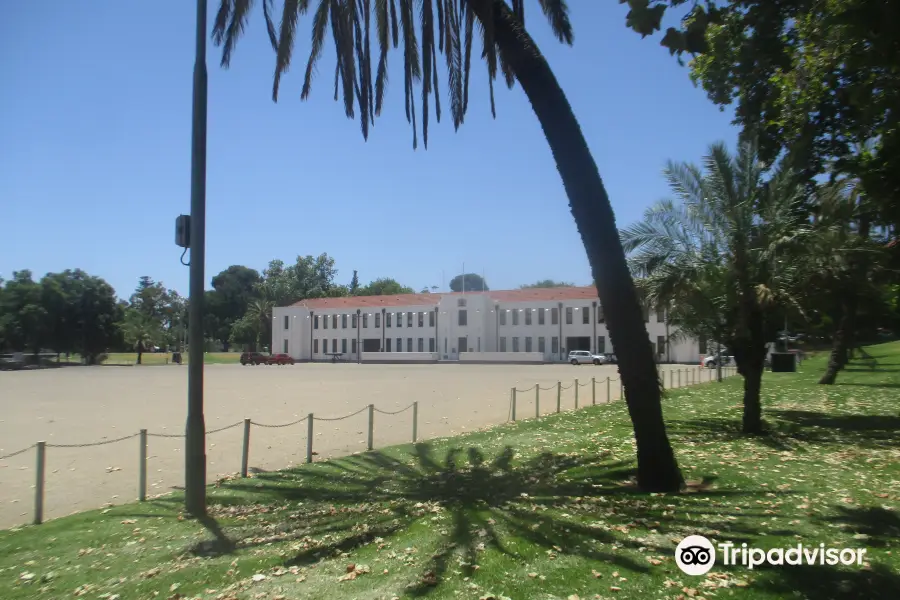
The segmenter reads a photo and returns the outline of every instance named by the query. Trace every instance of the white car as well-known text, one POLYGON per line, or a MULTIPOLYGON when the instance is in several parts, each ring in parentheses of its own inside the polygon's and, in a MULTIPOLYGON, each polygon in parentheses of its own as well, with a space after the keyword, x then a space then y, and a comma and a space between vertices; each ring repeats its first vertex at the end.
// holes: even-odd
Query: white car
POLYGON ((572 365, 589 364, 599 365, 604 364, 607 362, 606 356, 602 354, 594 354, 589 351, 582 351, 570 351, 568 355, 568 360, 572 365))
POLYGON ((719 354, 721 355, 712 355, 706 356, 703 360, 703 366, 707 368, 715 368, 717 365, 717 358, 721 358, 722 362, 720 363, 724 366, 733 365, 734 363, 734 357, 729 355, 719 354))

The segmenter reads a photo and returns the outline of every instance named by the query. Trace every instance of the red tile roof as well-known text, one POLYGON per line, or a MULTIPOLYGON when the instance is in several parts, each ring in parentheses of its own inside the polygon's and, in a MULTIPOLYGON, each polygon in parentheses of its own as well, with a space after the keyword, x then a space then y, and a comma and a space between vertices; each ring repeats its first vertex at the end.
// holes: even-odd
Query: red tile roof
MULTIPOLYGON (((444 295, 460 296, 463 292, 450 292, 452 293, 412 294, 307 299, 297 302, 293 306, 301 306, 311 309, 344 309, 407 306, 436 306, 444 295)), ((530 288, 515 290, 503 290, 483 292, 465 292, 470 296, 487 294, 491 300, 502 302, 538 302, 576 300, 597 300, 597 291, 592 285, 582 287, 530 288)))

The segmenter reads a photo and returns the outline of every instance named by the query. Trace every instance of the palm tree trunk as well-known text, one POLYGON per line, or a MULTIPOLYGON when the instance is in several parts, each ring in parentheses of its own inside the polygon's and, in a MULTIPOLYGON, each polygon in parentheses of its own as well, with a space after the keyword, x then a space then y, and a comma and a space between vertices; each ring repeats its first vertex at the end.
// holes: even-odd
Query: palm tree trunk
POLYGON ((834 385, 838 373, 848 363, 848 352, 855 324, 857 296, 854 290, 847 290, 842 301, 842 315, 833 342, 832 350, 826 370, 818 384, 834 385))
POLYGON ((637 444, 638 484, 645 491, 671 492, 683 488, 683 479, 667 436, 661 405, 662 394, 654 354, 635 287, 628 268, 611 206, 596 165, 577 121, 563 91, 548 64, 529 35, 504 1, 483 2, 476 0, 466 0, 481 23, 493 21, 496 43, 530 101, 549 144, 564 185, 575 221, 585 247, 600 300, 606 314, 610 338, 619 360, 619 369, 625 388, 626 402, 633 425, 637 444))

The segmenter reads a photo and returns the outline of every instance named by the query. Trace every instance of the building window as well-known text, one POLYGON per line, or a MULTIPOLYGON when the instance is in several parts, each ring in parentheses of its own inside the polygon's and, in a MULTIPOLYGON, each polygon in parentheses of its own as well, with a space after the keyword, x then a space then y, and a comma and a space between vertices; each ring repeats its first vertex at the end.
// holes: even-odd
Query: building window
POLYGON ((657 354, 661 356, 665 354, 666 340, 665 336, 657 336, 657 354))
POLYGON ((313 343, 313 353, 318 355, 319 351, 319 340, 314 338, 313 343))
POLYGON ((413 352, 413 338, 409 337, 411 338, 407 338, 407 352, 413 352))
POLYGON ((665 321, 665 308, 662 306, 657 306, 656 311, 656 319, 658 323, 664 323, 665 321))
POLYGON ((435 338, 431 337, 433 338, 429 338, 429 352, 434 353, 435 351, 435 338))
POLYGON ((337 353, 338 351, 338 341, 336 338, 332 340, 332 351, 333 353, 337 353))
POLYGON ((314 319, 314 329, 318 329, 319 327, 319 315, 315 315, 313 321, 314 319))
POLYGON ((332 326, 333 330, 338 328, 338 316, 339 315, 335 314, 332 317, 332 326))
POLYGON ((380 320, 381 322, 381 317, 380 313, 375 313, 375 328, 380 328, 381 325, 380 320))
POLYGON ((403 312, 398 312, 396 316, 396 326, 399 328, 403 326, 402 320, 403 316, 403 312))
POLYGON ((573 323, 573 308, 571 307, 566 307, 565 312, 566 324, 569 325, 573 323))
POLYGON ((345 329, 347 328, 347 324, 348 320, 347 318, 347 314, 342 314, 341 316, 342 328, 345 329))
POLYGON ((457 300, 457 306, 460 307, 465 307, 467 306, 466 299, 462 298, 461 298, 457 300))
POLYGON ((342 338, 341 348, 341 352, 345 354, 347 353, 347 340, 345 337, 343 340, 342 338))
POLYGON ((407 312, 407 327, 412 327, 413 325, 413 312, 407 312))
POLYGON ((512 351, 515 352, 519 352, 519 337, 517 336, 513 336, 512 339, 512 351))
POLYGON ((589 324, 590 322, 590 308, 588 307, 583 307, 582 310, 583 311, 582 316, 582 323, 585 324, 589 324))
POLYGON ((538 352, 542 353, 543 354, 546 350, 545 337, 538 337, 538 352))
POLYGON ((512 325, 516 327, 519 323, 519 310, 515 308, 512 312, 512 325))
POLYGON ((284 339, 283 342, 283 353, 287 354, 289 351, 288 349, 289 343, 288 339, 284 339))
POLYGON ((551 309, 551 324, 554 325, 558 325, 559 323, 559 308, 555 307, 551 309))
POLYGON ((554 354, 558 354, 559 352, 559 338, 555 336, 551 338, 551 353, 554 354))
POLYGON ((385 319, 386 321, 385 326, 388 328, 392 327, 392 317, 393 313, 388 312, 386 315, 385 319))
POLYGON ((499 351, 501 352, 505 352, 506 350, 506 337, 500 337, 499 340, 499 351))
POLYGON ((362 316, 362 327, 367 329, 368 325, 368 318, 369 314, 367 313, 363 313, 362 316))
POLYGON ((529 336, 525 338, 525 351, 528 352, 532 352, 533 338, 529 336))
POLYGON ((445 356, 447 354, 448 342, 447 338, 445 336, 444 341, 444 352, 445 356))
POLYGON ((602 354, 606 352, 605 341, 605 336, 598 336, 597 343, 597 352, 598 354, 602 354))
POLYGON ((526 310, 525 308, 525 325, 532 325, 532 310, 531 308, 527 308, 526 310))
POLYGON ((290 316, 286 315, 284 317, 284 329, 287 330, 289 329, 289 317, 290 316))
POLYGON ((386 338, 386 352, 391 352, 392 350, 392 339, 390 338, 386 338))
POLYGON ((708 352, 707 341, 705 337, 700 337, 698 340, 699 347, 698 349, 700 354, 705 354, 708 352))
POLYGON ((329 323, 329 316, 327 315, 323 315, 323 329, 328 329, 329 323))
POLYGON ((538 324, 540 325, 544 325, 545 323, 545 308, 539 308, 538 311, 538 324))
MULTIPOLYGON (((402 338, 396 338, 396 352, 402 352, 402 338)), ((398 317, 398 321, 399 323, 399 319, 398 317)))
POLYGON ((507 317, 507 315, 508 310, 498 309, 500 313, 500 325, 506 326, 507 322, 506 315, 507 317))
POLYGON ((417 319, 418 327, 424 327, 424 312, 421 312, 417 313, 417 319))
POLYGON ((357 340, 352 338, 351 343, 351 353, 356 355, 357 351, 357 340))
POLYGON ((358 317, 357 313, 352 315, 351 323, 351 327, 354 329, 358 328, 358 317))
POLYGON ((328 354, 328 339, 324 339, 322 340, 323 344, 323 354, 328 354))
POLYGON ((467 326, 467 310, 465 309, 461 309, 458 313, 458 325, 461 326, 467 326))
POLYGON ((424 352, 424 338, 418 338, 417 343, 417 351, 421 353, 422 352, 424 352))
POLYGON ((435 314, 433 311, 429 311, 429 327, 434 327, 435 325, 435 314))
POLYGON ((605 318, 604 311, 602 305, 598 303, 597 310, 597 322, 599 323, 603 323, 605 322, 605 318))

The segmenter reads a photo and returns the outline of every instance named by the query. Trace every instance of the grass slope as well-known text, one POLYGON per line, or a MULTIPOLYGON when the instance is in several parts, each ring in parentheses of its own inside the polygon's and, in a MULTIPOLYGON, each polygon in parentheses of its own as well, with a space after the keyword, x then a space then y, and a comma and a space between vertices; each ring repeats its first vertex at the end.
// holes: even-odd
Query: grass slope
POLYGON ((623 403, 496 427, 489 431, 368 453, 287 471, 224 481, 210 490, 210 517, 202 523, 182 517, 178 495, 90 512, 0 534, 0 597, 7 599, 82 597, 112 600, 138 598, 269 599, 509 598, 513 599, 622 598, 889 598, 900 588, 900 515, 900 449, 897 389, 900 385, 900 343, 870 347, 879 363, 875 369, 852 364, 833 387, 815 385, 825 359, 808 360, 799 374, 766 374, 763 405, 771 434, 751 439, 738 434, 741 378, 672 391, 664 406, 671 438, 692 491, 676 495, 641 495, 628 484, 634 468, 631 428, 623 403), (750 569, 717 565, 707 576, 684 576, 673 562, 674 545, 688 533, 766 548, 797 546, 864 547, 869 549, 864 567, 790 566, 750 569))
MULTIPOLYGON (((204 355, 204 364, 238 364, 241 353, 236 352, 211 352, 204 355)), ((133 352, 131 353, 109 353, 107 358, 103 364, 110 365, 132 365, 136 363, 137 358, 137 354, 133 352)), ((170 364, 172 353, 144 353, 142 356, 142 365, 146 366, 170 364)), ((188 364, 188 357, 187 353, 182 353, 184 364, 188 364)))

